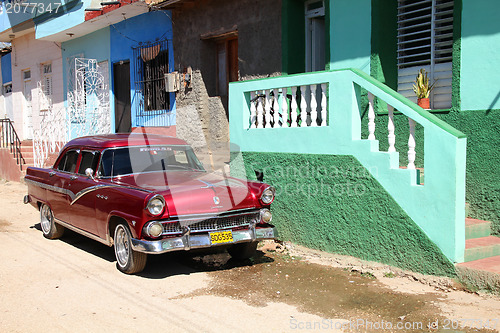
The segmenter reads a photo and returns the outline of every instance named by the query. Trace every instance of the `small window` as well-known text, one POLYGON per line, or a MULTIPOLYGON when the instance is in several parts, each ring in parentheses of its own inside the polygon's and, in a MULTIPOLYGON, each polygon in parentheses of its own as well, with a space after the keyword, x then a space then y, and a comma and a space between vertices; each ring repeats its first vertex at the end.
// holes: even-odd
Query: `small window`
POLYGON ((74 173, 75 171, 78 158, 79 152, 78 150, 73 150, 66 152, 66 153, 61 159, 57 167, 58 170, 66 172, 74 173))
POLYGON ((5 83, 3 87, 4 93, 5 94, 12 93, 12 83, 7 83, 6 84, 5 83))
POLYGON ((85 171, 87 168, 91 168, 94 172, 96 170, 100 154, 99 152, 93 151, 83 151, 82 154, 81 160, 78 172, 80 174, 85 175, 85 171))
POLYGON ((31 78, 31 72, 30 70, 26 70, 22 72, 23 74, 23 80, 30 80, 31 78))

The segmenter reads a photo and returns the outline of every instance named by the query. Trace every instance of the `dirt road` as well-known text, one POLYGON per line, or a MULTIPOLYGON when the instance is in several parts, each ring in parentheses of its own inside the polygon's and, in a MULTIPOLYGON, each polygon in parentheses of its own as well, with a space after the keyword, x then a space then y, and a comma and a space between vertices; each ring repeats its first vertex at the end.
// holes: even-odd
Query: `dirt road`
MULTIPOLYGON (((263 252, 253 261, 245 263, 232 262, 225 253, 206 256, 192 256, 185 253, 153 256, 142 274, 131 276, 120 273, 116 268, 112 249, 69 231, 61 240, 50 241, 44 238, 39 228, 38 212, 30 206, 21 204, 26 188, 22 184, 0 181, 0 332, 114 332, 119 331, 144 332, 247 332, 334 331, 341 328, 350 331, 400 331, 400 327, 415 331, 428 331, 427 325, 440 329, 466 324, 463 319, 476 319, 480 322, 468 322, 469 326, 498 329, 500 324, 500 301, 497 297, 476 295, 459 291, 444 292, 408 279, 389 276, 375 278, 370 274, 363 274, 317 264, 286 254, 263 252)), ((327 259, 316 256, 318 263, 329 264, 327 259)))

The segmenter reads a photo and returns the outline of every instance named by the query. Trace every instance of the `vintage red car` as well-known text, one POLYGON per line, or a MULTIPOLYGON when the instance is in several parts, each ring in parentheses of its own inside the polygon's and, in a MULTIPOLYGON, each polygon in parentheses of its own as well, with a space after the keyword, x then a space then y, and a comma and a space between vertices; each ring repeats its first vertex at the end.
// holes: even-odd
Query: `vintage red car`
POLYGON ((40 225, 45 238, 53 239, 61 237, 66 227, 70 229, 114 248, 118 270, 131 274, 144 270, 148 254, 157 254, 173 251, 217 247, 225 247, 232 256, 239 259, 248 258, 255 254, 258 241, 277 237, 277 232, 271 222, 270 206, 274 199, 274 188, 264 183, 251 182, 206 172, 190 146, 184 141, 177 138, 155 135, 129 134, 111 134, 77 138, 66 144, 51 169, 28 167, 25 180, 28 185, 28 193, 23 200, 40 210, 40 225))

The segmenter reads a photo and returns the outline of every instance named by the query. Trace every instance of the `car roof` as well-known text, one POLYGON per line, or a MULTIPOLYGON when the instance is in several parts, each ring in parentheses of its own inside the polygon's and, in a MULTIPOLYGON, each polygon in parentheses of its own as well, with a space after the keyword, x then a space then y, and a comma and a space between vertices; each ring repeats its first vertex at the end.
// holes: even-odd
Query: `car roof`
POLYGON ((81 146, 97 148, 112 148, 116 147, 161 145, 187 145, 186 141, 173 137, 153 134, 133 133, 121 133, 117 134, 108 134, 89 136, 76 138, 70 141, 65 145, 64 149, 68 147, 81 146))

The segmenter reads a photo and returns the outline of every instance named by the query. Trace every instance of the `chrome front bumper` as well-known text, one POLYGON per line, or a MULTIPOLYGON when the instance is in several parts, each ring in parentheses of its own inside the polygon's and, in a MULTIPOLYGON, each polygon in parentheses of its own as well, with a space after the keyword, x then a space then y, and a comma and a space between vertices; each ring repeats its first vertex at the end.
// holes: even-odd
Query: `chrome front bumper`
POLYGON ((277 230, 273 227, 266 228, 259 228, 233 231, 232 233, 234 242, 230 243, 218 244, 211 244, 211 242, 209 234, 195 234, 191 235, 189 232, 180 237, 170 238, 154 241, 141 240, 132 238, 131 241, 132 248, 134 251, 152 254, 158 254, 175 251, 196 249, 230 245, 232 244, 270 239, 274 239, 278 237, 277 230))

